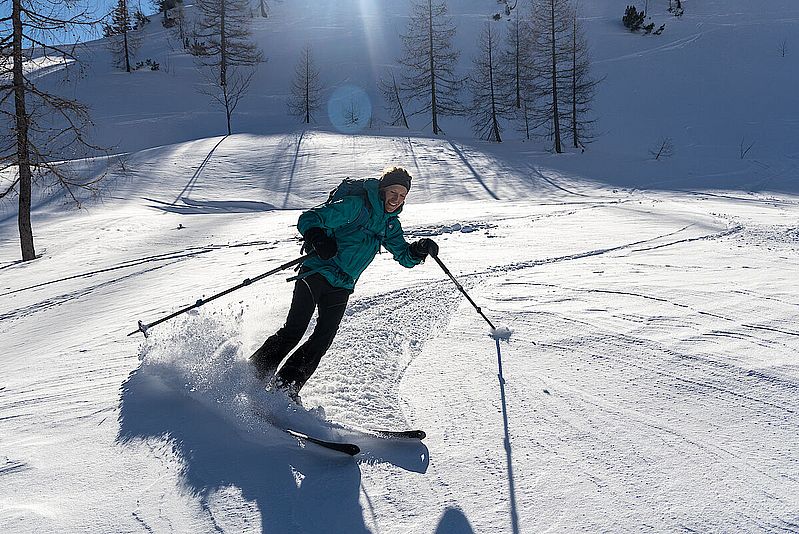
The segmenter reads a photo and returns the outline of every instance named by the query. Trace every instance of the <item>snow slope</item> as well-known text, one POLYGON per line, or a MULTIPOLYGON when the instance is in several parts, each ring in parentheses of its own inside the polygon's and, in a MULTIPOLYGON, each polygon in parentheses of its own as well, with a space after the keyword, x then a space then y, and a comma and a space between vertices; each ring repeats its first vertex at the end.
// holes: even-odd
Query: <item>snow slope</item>
MULTIPOLYGON (((593 77, 601 80, 594 106, 598 137, 593 150, 629 161, 645 161, 664 138, 672 138, 676 157, 690 161, 696 173, 698 168, 729 174, 728 161, 740 159, 741 146, 752 145, 746 160, 758 160, 779 182, 788 181, 795 192, 797 150, 794 144, 799 103, 795 87, 799 81, 799 58, 793 43, 799 16, 794 0, 770 0, 755 7, 746 1, 707 0, 688 6, 680 19, 666 13, 667 1, 651 2, 651 21, 667 26, 662 36, 631 34, 619 24, 628 0, 603 0, 581 4, 581 17, 591 48, 593 77)), ((267 59, 259 68, 233 122, 234 131, 258 134, 284 133, 298 127, 297 119, 287 116, 285 103, 301 49, 309 45, 328 99, 338 89, 357 87, 371 98, 374 119, 366 133, 391 134, 385 123, 389 117, 375 84, 396 66, 401 52, 400 32, 404 31, 409 13, 408 3, 383 0, 345 0, 321 5, 314 0, 271 3, 271 18, 253 18, 253 35, 267 59)), ((196 88, 203 82, 175 35, 161 26, 159 16, 152 16, 133 62, 151 59, 161 64, 160 71, 141 70, 131 74, 111 69, 111 56, 103 40, 87 43, 80 53, 88 67, 83 79, 72 73, 66 86, 58 75, 40 82, 88 102, 96 125, 95 138, 121 153, 226 133, 224 116, 196 88)), ((459 73, 468 75, 478 34, 499 6, 487 0, 463 0, 449 3, 449 12, 458 29, 453 42, 460 51, 459 73)), ((472 138, 471 128, 465 119, 441 118, 447 135, 472 138)), ((415 133, 430 134, 429 117, 415 117, 410 122, 415 133)), ((315 128, 335 130, 325 108, 316 116, 315 128)), ((505 138, 518 140, 522 135, 506 123, 505 138)), ((189 2, 186 11, 190 21, 197 14, 189 2)), ((494 23, 500 34, 505 30, 506 21, 494 23)))
MULTIPOLYGON (((99 90, 76 89, 91 98, 102 140, 118 136, 123 156, 74 163, 86 173, 108 171, 102 197, 75 211, 53 192, 39 194, 33 220, 39 260, 20 264, 13 206, 0 214, 0 526, 8 532, 527 532, 622 531, 799 532, 799 289, 799 210, 789 87, 740 112, 710 108, 705 92, 678 101, 709 109, 707 116, 686 115, 675 102, 631 110, 618 95, 649 57, 683 64, 694 75, 731 42, 766 53, 775 34, 754 31, 776 11, 795 32, 797 8, 779 0, 757 9, 743 2, 706 3, 672 24, 660 41, 614 31, 622 1, 587 5, 585 19, 607 77, 599 99, 603 128, 614 129, 585 154, 551 155, 542 144, 514 140, 499 146, 475 142, 454 121, 448 139, 386 130, 342 136, 323 124, 312 130, 294 130, 268 91, 246 102, 240 134, 218 138, 219 116, 191 92, 159 99, 132 98, 144 89, 163 96, 164 72, 108 73, 98 44, 93 82, 128 97, 117 111, 99 90), (515 330, 507 344, 487 337, 488 327, 433 261, 408 271, 381 254, 359 282, 338 336, 302 395, 309 412, 291 413, 282 399, 261 391, 245 359, 283 321, 292 289, 283 272, 152 329, 149 339, 129 335, 139 318, 148 322, 298 256, 295 221, 301 210, 320 201, 342 176, 373 176, 394 162, 407 166, 416 179, 401 219, 409 240, 432 236, 441 246, 441 258, 494 323, 515 330), (269 411, 306 429, 336 437, 312 409, 322 406, 329 421, 370 427, 423 428, 429 435, 423 443, 390 443, 358 437, 363 453, 354 459, 301 443, 264 423, 258 412, 269 411), (687 145, 666 162, 647 159, 653 124, 685 125, 721 136, 706 150, 687 145), (735 152, 739 133, 718 120, 725 114, 752 126, 755 114, 764 121, 762 154, 741 160, 735 152)), ((284 27, 286 43, 302 43, 305 29, 322 40, 357 21, 391 28, 402 8, 360 1, 367 16, 343 7, 298 16, 287 2, 274 5, 272 24, 284 27)), ((727 97, 740 103, 753 80, 737 74, 727 97)), ((466 22, 484 4, 476 1, 451 6, 466 22)), ((391 39, 373 42, 375 57, 394 57, 391 39)), ((640 80, 642 90, 657 87, 654 73, 640 80)), ((352 40, 364 51, 369 31, 352 40)), ((183 77, 177 57, 168 76, 183 77)), ((754 81, 771 68, 758 61, 754 81)), ((795 69, 774 74, 795 81, 795 69)), ((273 54, 293 55, 288 45, 273 54)))

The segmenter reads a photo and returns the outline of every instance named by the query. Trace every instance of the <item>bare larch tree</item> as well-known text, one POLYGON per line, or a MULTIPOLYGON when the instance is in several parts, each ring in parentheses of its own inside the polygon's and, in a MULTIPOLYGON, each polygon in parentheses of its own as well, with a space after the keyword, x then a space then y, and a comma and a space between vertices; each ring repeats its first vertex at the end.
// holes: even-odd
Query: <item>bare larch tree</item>
POLYGON ((403 56, 397 61, 406 68, 405 77, 401 85, 401 92, 410 99, 422 102, 422 107, 409 115, 430 114, 434 134, 440 134, 439 116, 455 116, 463 114, 463 108, 458 99, 459 92, 467 78, 455 76, 455 70, 459 56, 459 51, 453 49, 452 42, 456 29, 447 15, 446 3, 442 0, 423 0, 412 4, 412 12, 406 33, 401 35, 403 47, 403 56))
POLYGON ((287 104, 290 115, 301 117, 304 123, 309 124, 314 118, 314 113, 320 109, 322 104, 321 95, 323 87, 320 81, 319 71, 314 64, 309 47, 305 47, 302 52, 298 63, 295 68, 295 74, 291 86, 291 92, 287 104))
POLYGON ((161 0, 158 8, 163 9, 164 17, 163 25, 168 28, 172 28, 177 35, 184 49, 190 49, 190 44, 188 24, 183 1, 171 0, 168 2, 161 0))
POLYGON ((519 9, 513 9, 513 17, 509 23, 505 48, 500 59, 504 81, 512 88, 513 93, 514 105, 520 111, 525 101, 530 102, 533 98, 535 83, 535 74, 533 68, 532 39, 534 35, 534 29, 529 18, 523 18, 519 9))
POLYGON ((530 13, 522 14, 521 9, 516 9, 514 4, 507 34, 505 47, 500 57, 502 85, 508 87, 511 91, 518 118, 521 122, 521 130, 529 140, 532 135, 532 124, 534 117, 535 100, 538 95, 536 73, 534 65, 535 57, 533 50, 533 46, 536 30, 530 17, 530 13))
POLYGON ((570 52, 571 48, 573 11, 568 0, 534 0, 533 17, 533 25, 541 30, 535 33, 534 49, 535 59, 534 63, 541 93, 538 99, 537 114, 540 120, 536 126, 548 124, 554 141, 554 148, 557 153, 562 153, 561 122, 563 118, 562 93, 568 89, 570 52))
POLYGON ((197 0, 195 5, 199 8, 200 14, 194 36, 195 43, 203 43, 191 49, 197 58, 198 63, 206 75, 207 84, 202 86, 200 91, 207 95, 225 111, 227 123, 227 132, 231 135, 231 116, 241 99, 248 90, 256 66, 263 61, 263 55, 251 38, 249 27, 250 21, 249 0, 197 0))
POLYGON ((138 43, 138 39, 131 38, 132 26, 130 12, 128 8, 128 0, 118 0, 116 6, 112 11, 112 23, 104 25, 104 36, 108 38, 108 42, 113 56, 115 65, 126 70, 129 74, 132 71, 130 59, 132 49, 137 47, 138 43))
POLYGON ((474 67, 469 82, 472 98, 472 105, 470 111, 470 117, 474 130, 481 139, 496 142, 501 142, 501 129, 499 118, 512 118, 514 109, 512 97, 506 86, 502 82, 502 78, 500 74, 499 49, 496 31, 492 29, 492 23, 488 22, 481 34, 478 43, 478 54, 474 59, 474 67))
POLYGON ((39 83, 34 84, 31 66, 37 61, 73 63, 63 70, 68 72, 80 64, 76 55, 76 45, 54 45, 55 34, 81 26, 91 26, 98 23, 87 11, 80 11, 75 2, 66 0, 11 0, 10 16, 0 18, 0 120, 6 124, 0 130, 0 199, 16 193, 19 198, 18 223, 23 262, 36 258, 31 220, 32 187, 34 183, 47 187, 61 187, 78 204, 77 188, 93 190, 98 178, 83 179, 68 170, 61 161, 104 150, 87 142, 87 131, 91 124, 87 108, 83 104, 46 92, 39 83))
POLYGON ((386 108, 391 114, 391 126, 402 126, 407 129, 409 128, 400 90, 394 72, 389 72, 390 80, 386 77, 381 79, 379 83, 379 88, 387 104, 386 108))
POLYGON ((590 75, 590 61, 588 44, 579 22, 575 9, 572 14, 570 54, 568 65, 569 84, 568 91, 564 93, 564 103, 567 107, 568 111, 564 116, 566 122, 565 126, 570 133, 574 148, 582 148, 593 140, 592 127, 595 121, 589 116, 596 86, 600 80, 594 80, 590 75))

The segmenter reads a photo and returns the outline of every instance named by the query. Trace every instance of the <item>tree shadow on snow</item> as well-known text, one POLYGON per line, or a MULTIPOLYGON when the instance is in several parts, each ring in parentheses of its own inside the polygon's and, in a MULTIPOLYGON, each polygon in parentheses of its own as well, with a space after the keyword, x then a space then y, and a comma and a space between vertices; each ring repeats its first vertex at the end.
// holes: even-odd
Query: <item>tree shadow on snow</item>
POLYGON ((165 212, 189 215, 196 214, 242 213, 272 211, 278 209, 273 205, 265 202, 240 200, 214 201, 204 200, 206 201, 193 200, 183 196, 179 200, 184 204, 169 203, 155 199, 144 197, 144 199, 152 203, 149 207, 161 210, 165 212))
POLYGON ((213 529, 219 530, 224 517, 214 517, 214 511, 209 504, 216 492, 232 486, 239 489, 243 500, 256 503, 260 511, 263 531, 276 532, 367 532, 359 499, 361 474, 357 463, 351 457, 310 445, 304 450, 296 441, 277 430, 253 439, 231 422, 167 385, 157 376, 140 369, 132 373, 122 388, 121 398, 119 442, 126 445, 153 438, 169 441, 182 462, 182 474, 187 488, 200 498, 204 509, 210 511, 213 529))

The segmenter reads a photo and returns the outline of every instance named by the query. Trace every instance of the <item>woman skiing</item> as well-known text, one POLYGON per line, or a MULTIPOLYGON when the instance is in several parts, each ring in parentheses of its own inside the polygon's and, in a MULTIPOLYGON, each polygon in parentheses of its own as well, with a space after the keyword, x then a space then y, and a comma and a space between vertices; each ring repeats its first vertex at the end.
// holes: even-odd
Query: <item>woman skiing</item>
POLYGON ((346 180, 332 193, 328 201, 301 214, 297 226, 304 239, 304 251, 315 254, 303 262, 295 283, 291 305, 284 326, 266 340, 250 358, 259 378, 268 382, 272 380, 294 400, 299 402, 299 391, 315 371, 321 359, 332 343, 344 314, 348 300, 359 277, 372 261, 383 245, 403 267, 411 268, 423 262, 429 254, 437 256, 439 247, 433 240, 424 238, 410 244, 406 241, 398 218, 411 187, 411 176, 404 168, 394 167, 385 170, 380 178, 355 181, 346 180), (303 337, 312 317, 315 308, 318 312, 317 324, 308 340, 294 351, 278 371, 280 364, 303 337))

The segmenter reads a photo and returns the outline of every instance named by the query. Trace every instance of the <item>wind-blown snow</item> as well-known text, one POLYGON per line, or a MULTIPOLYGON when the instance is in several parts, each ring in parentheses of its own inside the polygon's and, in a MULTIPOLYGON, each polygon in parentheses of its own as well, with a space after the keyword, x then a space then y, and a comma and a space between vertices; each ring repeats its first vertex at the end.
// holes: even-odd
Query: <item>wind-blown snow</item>
MULTIPOLYGON (((793 106, 797 54, 777 59, 780 34, 795 35, 799 12, 793 3, 689 2, 681 21, 657 14, 668 27, 661 37, 643 37, 618 30, 625 3, 607 0, 583 6, 598 73, 607 75, 596 103, 604 135, 585 154, 552 155, 543 143, 512 140, 499 146, 477 142, 453 119, 444 138, 385 128, 345 136, 326 126, 298 131, 284 116, 279 92, 305 37, 341 46, 319 47, 338 83, 361 84, 394 57, 405 6, 377 1, 295 11, 293 2, 273 3, 273 19, 256 21, 258 34, 271 58, 241 110, 235 136, 219 137, 220 116, 185 85, 178 96, 164 90, 192 79, 189 58, 169 52, 170 69, 128 75, 108 70, 102 45, 92 42, 93 89, 80 91, 91 102, 101 139, 120 142, 120 155, 71 162, 87 176, 107 171, 101 200, 84 199, 86 209, 74 210, 53 190, 36 194, 33 222, 39 260, 19 263, 15 207, 6 203, 0 223, 0 525, 9 532, 376 532, 799 531, 799 289, 799 220, 793 106), (382 253, 358 283, 337 338, 302 393, 305 410, 293 407, 283 396, 265 391, 245 360, 284 320, 293 288, 282 272, 133 337, 137 319, 148 323, 299 256, 295 222, 301 210, 320 202, 341 178, 374 176, 391 163, 405 165, 415 177, 401 220, 409 241, 430 236, 440 245, 440 258, 497 329, 493 332, 433 260, 407 270, 382 253), (364 451, 354 459, 298 441, 263 420, 269 416, 324 437, 357 441, 364 451), (421 428, 428 433, 425 442, 388 442, 339 429, 339 423, 368 428, 421 428), (658 136, 672 136, 678 145, 674 158, 653 162, 645 152, 658 136), (752 133, 753 155, 741 160, 737 144, 752 133), (764 32, 776 12, 781 21, 764 32)), ((480 24, 495 5, 469 0, 449 7, 464 27, 480 24)), ((160 51, 166 35, 153 20, 147 53, 160 51)))

